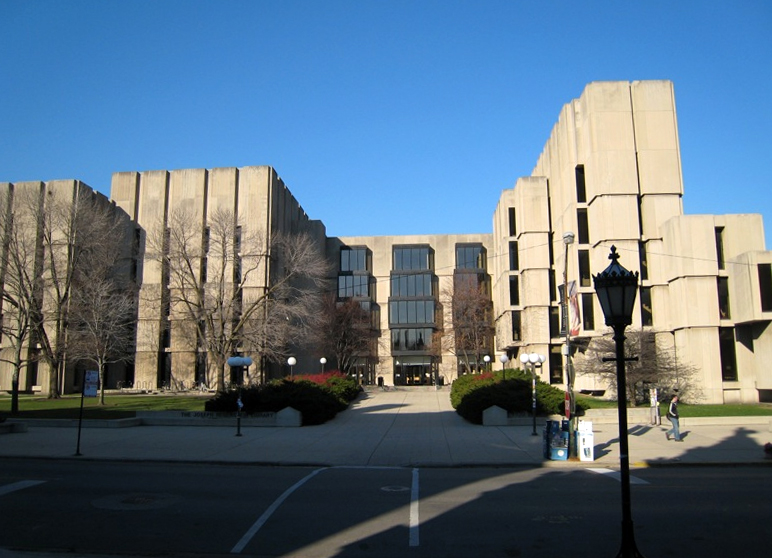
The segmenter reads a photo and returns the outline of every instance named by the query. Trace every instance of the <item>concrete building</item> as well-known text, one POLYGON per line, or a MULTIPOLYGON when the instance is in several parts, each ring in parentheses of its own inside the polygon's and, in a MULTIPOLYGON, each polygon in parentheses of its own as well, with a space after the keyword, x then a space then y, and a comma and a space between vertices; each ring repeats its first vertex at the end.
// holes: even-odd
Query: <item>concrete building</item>
MULTIPOLYGON (((136 272, 142 295, 163 290, 163 270, 145 254, 147 232, 179 208, 186 208, 204 239, 212 211, 227 207, 242 222, 271 234, 298 231, 310 232, 333 269, 330 276, 340 299, 353 298, 373 313, 373 348, 358 360, 354 371, 362 381, 401 385, 421 385, 453 381, 460 373, 500 367, 503 356, 517 364, 521 353, 539 352, 548 356, 540 377, 556 386, 565 386, 566 332, 574 360, 579 363, 594 339, 608 333, 591 279, 606 267, 611 246, 615 245, 626 268, 640 272, 641 286, 632 328, 653 332, 659 344, 673 348, 677 361, 697 368, 703 401, 711 403, 772 401, 772 369, 764 365, 772 356, 772 252, 766 251, 760 215, 683 215, 684 192, 673 84, 667 81, 591 82, 578 98, 565 105, 530 176, 518 178, 513 188, 503 190, 493 214, 492 234, 377 237, 327 237, 322 222, 310 219, 271 167, 256 167, 115 173, 110 196, 135 223, 141 240, 136 272), (453 347, 454 317, 447 293, 471 278, 490 296, 492 334, 470 353, 453 347), (571 311, 562 316, 561 291, 568 293, 571 311)), ((206 364, 195 349, 175 344, 176 329, 186 327, 168 308, 147 302, 140 304, 134 382, 153 389, 176 378, 188 384, 196 382, 206 364)), ((297 371, 318 371, 320 354, 299 339, 293 349, 297 371)), ((592 378, 579 376, 575 389, 605 389, 592 378)), ((267 367, 269 377, 287 373, 286 364, 278 362, 267 367)), ((258 290, 272 280, 269 270, 252 286, 258 290)))

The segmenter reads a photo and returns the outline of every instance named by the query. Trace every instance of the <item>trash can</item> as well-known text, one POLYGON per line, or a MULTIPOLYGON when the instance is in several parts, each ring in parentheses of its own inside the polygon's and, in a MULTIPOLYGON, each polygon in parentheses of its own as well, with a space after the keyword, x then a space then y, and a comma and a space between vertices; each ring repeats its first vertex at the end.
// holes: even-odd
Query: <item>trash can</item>
POLYGON ((576 433, 575 434, 576 438, 577 450, 580 461, 594 461, 594 435, 592 429, 592 421, 579 421, 576 433))
POLYGON ((543 445, 545 458, 552 460, 567 460, 569 451, 569 423, 567 420, 559 421, 548 420, 545 425, 544 440, 543 445))

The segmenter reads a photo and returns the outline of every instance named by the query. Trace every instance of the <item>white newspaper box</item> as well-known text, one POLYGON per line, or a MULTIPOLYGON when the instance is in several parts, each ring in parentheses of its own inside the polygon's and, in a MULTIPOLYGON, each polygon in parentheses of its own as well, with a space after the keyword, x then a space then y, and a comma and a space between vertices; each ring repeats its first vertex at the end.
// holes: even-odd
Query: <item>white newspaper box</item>
POLYGON ((580 461, 594 461, 594 435, 592 429, 592 421, 579 421, 576 434, 577 442, 577 451, 580 461))

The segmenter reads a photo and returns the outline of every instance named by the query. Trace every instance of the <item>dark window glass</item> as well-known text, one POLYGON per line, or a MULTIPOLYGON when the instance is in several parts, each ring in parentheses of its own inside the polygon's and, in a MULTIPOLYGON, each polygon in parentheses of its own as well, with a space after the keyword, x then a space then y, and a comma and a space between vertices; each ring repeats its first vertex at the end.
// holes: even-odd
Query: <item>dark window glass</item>
POLYGON ((640 279, 643 281, 648 279, 648 266, 646 246, 645 242, 640 242, 639 245, 640 271, 640 279))
POLYGON ((735 347, 734 332, 734 328, 719 328, 720 354, 722 370, 722 381, 738 381, 738 376, 735 347))
POLYGON ((550 328, 550 338, 556 338, 560 337, 560 318, 559 320, 560 311, 558 307, 555 306, 550 308, 549 324, 550 328))
POLYGON ((578 250, 578 259, 579 267, 580 285, 583 287, 591 287, 590 255, 588 250, 578 250))
POLYGON ((514 236, 517 234, 516 225, 516 215, 514 206, 508 209, 509 227, 509 236, 514 236))
POLYGON ((731 319, 730 310, 728 277, 718 277, 717 280, 718 293, 719 305, 720 319, 731 319))
POLYGON ((518 270, 519 268, 518 245, 517 241, 509 241, 509 270, 518 270))
POLYGON ((515 275, 511 275, 509 278, 509 287, 510 301, 510 305, 515 306, 520 305, 519 294, 519 277, 515 275))
POLYGON ((640 287, 640 303, 642 326, 653 326, 653 316, 651 298, 651 289, 648 287, 640 287))
POLYGON ((557 300, 557 290, 555 270, 550 268, 549 272, 550 292, 550 300, 553 302, 557 300))
POLYGON ((761 304, 761 310, 765 312, 772 311, 772 264, 758 264, 758 273, 760 290, 761 304))
POLYGON ((511 312, 512 320, 512 341, 521 341, 521 313, 518 311, 511 312))
POLYGON ((391 275, 391 297, 411 297, 432 296, 432 278, 431 274, 412 274, 408 275, 391 275))
POLYGON ((582 208, 577 210, 578 239, 578 243, 582 244, 586 244, 590 243, 589 229, 588 222, 588 214, 587 209, 582 208))
POLYGON ((425 270, 432 269, 431 253, 428 247, 397 247, 393 249, 393 262, 395 270, 425 270))
POLYGON ((367 271, 367 250, 364 248, 343 248, 340 252, 340 269, 342 272, 355 271, 367 271))
POLYGON ((583 165, 577 165, 575 171, 576 182, 577 202, 582 203, 586 203, 586 194, 585 171, 583 165))
POLYGON ((563 384, 563 360, 561 352, 561 345, 550 346, 549 363, 550 384, 563 384))
POLYGON ((718 268, 721 270, 725 269, 724 252, 724 244, 723 239, 724 227, 715 227, 715 237, 717 257, 718 268))
POLYGON ((589 293, 581 293, 582 306, 583 328, 586 331, 592 331, 595 329, 594 320, 594 309, 593 294, 589 293))
POLYGON ((430 300, 401 300, 399 301, 391 301, 389 304, 389 320, 391 324, 399 325, 428 323, 429 324, 434 323, 435 302, 430 300))
POLYGON ((456 269, 486 269, 487 266, 484 248, 480 245, 461 245, 456 247, 456 269))

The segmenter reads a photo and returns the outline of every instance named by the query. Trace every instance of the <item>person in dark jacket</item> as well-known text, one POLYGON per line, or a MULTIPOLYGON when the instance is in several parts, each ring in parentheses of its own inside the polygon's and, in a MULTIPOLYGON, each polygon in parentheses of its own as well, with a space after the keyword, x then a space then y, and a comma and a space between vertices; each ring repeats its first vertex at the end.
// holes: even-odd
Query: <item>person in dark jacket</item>
POLYGON ((679 398, 677 395, 673 395, 666 415, 668 420, 672 423, 672 428, 666 432, 666 439, 670 440, 671 433, 674 440, 678 442, 682 442, 679 426, 678 404, 679 398))

